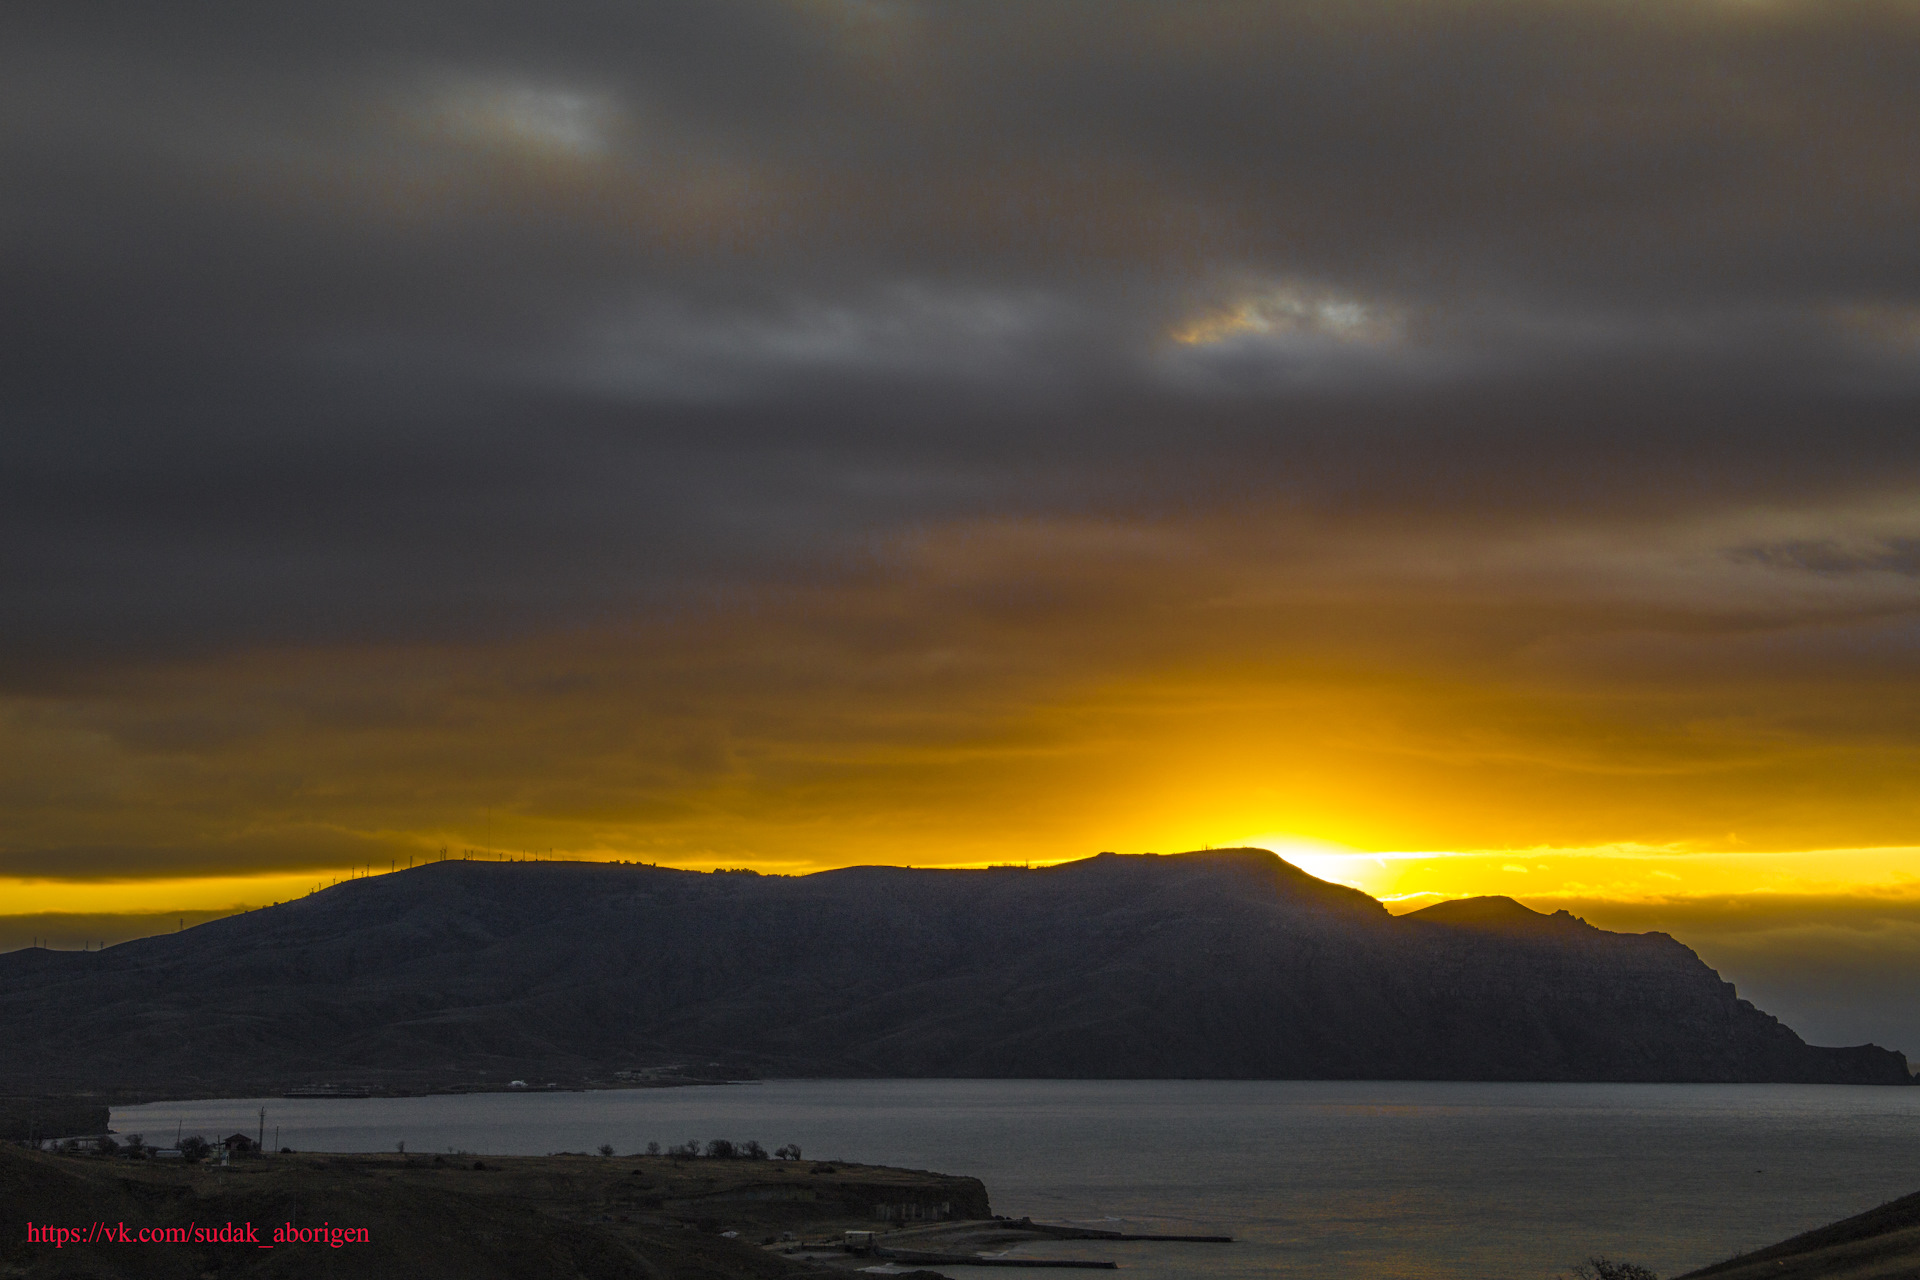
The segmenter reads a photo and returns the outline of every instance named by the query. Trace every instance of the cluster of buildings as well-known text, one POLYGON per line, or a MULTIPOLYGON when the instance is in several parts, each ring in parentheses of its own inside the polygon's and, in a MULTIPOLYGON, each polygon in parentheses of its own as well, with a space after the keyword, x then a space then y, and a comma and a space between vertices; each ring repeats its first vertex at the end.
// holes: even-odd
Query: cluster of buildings
POLYGON ((167 1148, 121 1142, 112 1132, 29 1140, 25 1146, 50 1153, 105 1155, 138 1152, 138 1158, 169 1160, 187 1159, 191 1154, 217 1157, 223 1164, 233 1157, 256 1154, 260 1149, 255 1139, 237 1132, 218 1142, 206 1143, 200 1149, 193 1146, 194 1138, 167 1148))

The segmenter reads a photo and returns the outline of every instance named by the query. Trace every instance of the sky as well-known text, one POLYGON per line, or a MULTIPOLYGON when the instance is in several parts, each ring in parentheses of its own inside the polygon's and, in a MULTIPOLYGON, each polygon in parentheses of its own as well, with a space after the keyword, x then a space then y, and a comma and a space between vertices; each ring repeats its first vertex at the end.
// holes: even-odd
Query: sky
POLYGON ((0 27, 0 941, 114 939, 452 850, 799 872, 856 863, 966 865, 1258 843, 1408 909, 1445 897, 1498 892, 1618 928, 1667 929, 1812 1038, 1920 1049, 1911 973, 1920 941, 1920 8, 1870 0, 1485 0, 614 3, 66 4, 19 0, 0 27))

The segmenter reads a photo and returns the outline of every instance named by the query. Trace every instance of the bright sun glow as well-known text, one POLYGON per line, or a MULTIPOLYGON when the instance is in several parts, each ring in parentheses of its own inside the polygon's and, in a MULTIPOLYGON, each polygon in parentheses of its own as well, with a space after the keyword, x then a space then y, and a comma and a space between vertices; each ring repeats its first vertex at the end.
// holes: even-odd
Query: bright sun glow
POLYGON ((1920 851, 1904 847, 1777 852, 1698 852, 1625 846, 1453 852, 1427 851, 1366 852, 1283 837, 1252 837, 1245 843, 1269 849, 1321 879, 1358 888, 1388 903, 1395 910, 1411 910, 1445 899, 1483 895, 1506 895, 1536 904, 1563 901, 1647 901, 1740 894, 1870 894, 1902 898, 1920 897, 1920 851))
POLYGON ((1366 891, 1365 868, 1374 861, 1374 855, 1332 842, 1298 835, 1269 833, 1246 838, 1234 843, 1270 850, 1286 861, 1320 879, 1366 891))
MULTIPOLYGON (((1892 847, 1778 852, 1702 852, 1623 846, 1476 851, 1370 851, 1295 833, 1270 832, 1215 842, 1211 846, 1266 848, 1315 877, 1369 893, 1399 913, 1455 897, 1507 895, 1544 910, 1561 903, 1652 903, 1737 895, 1861 895, 1909 901, 1920 898, 1920 848, 1892 847)), ((149 915, 176 912, 222 912, 286 901, 366 871, 365 867, 288 875, 159 878, 124 881, 69 881, 49 879, 0 879, 5 914, 72 913, 149 915)), ((918 866, 977 867, 1006 861, 1038 867, 1091 855, 1096 846, 1066 856, 1036 857, 1023 849, 985 860, 913 859, 918 866)), ((713 856, 702 859, 660 859, 661 863, 696 870, 756 864, 753 857, 713 856)), ((758 870, 801 874, 832 865, 763 864, 758 870)), ((1152 852, 1173 853, 1204 845, 1179 840, 1154 842, 1152 852)), ((606 860, 624 855, 596 850, 584 853, 554 852, 561 859, 606 860)), ((1100 846, 1131 854, 1149 850, 1111 839, 1100 846)), ((863 861, 899 863, 905 859, 874 857, 863 861)))

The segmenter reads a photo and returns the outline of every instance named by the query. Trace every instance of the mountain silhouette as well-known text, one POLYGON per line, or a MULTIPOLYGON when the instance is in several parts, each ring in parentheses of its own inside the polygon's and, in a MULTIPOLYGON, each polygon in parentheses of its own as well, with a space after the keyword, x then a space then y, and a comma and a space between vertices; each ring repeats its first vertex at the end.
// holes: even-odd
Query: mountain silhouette
POLYGON ((1135 1078, 1275 1078, 1908 1083, 1902 1055, 1875 1047, 1816 1048, 1741 998, 1688 948, 1664 934, 1620 935, 1502 898, 1462 899, 1395 918, 1367 894, 1316 879, 1265 850, 1233 849, 1162 856, 1106 855, 1040 869, 935 870, 865 866, 795 877, 615 864, 442 862, 335 886, 295 901, 95 952, 17 951, 0 957, 0 1088, 220 1093, 346 1080, 419 1088, 479 1080, 604 1078, 633 1067, 808 1076, 1135 1078))

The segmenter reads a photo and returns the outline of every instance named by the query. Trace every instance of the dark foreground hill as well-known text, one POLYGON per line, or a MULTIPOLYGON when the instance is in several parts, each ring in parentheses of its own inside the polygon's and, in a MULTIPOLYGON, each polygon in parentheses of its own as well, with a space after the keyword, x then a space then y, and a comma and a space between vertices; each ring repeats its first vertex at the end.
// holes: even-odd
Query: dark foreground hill
POLYGON ((1907 1280, 1920 1275, 1920 1196, 1920 1192, 1889 1202, 1861 1214, 1800 1235, 1783 1242, 1690 1273, 1679 1280, 1883 1280, 1907 1280))
POLYGON ((338 886, 293 902, 93 953, 22 951, 0 957, 0 1088, 222 1092, 334 1080, 422 1086, 472 1080, 605 1078, 618 1068, 682 1062, 786 1075, 1854 1082, 1908 1083, 1904 1058, 1879 1048, 1817 1049, 1741 999, 1687 948, 1663 934, 1608 934, 1564 913, 1542 916, 1504 899, 1470 899, 1395 918, 1365 894, 1314 879, 1264 850, 1229 850, 1161 857, 1108 855, 1045 869, 958 871, 856 868, 802 877, 687 872, 623 864, 446 862, 338 886))
POLYGON ((284 1155, 238 1159, 230 1165, 47 1155, 0 1146, 0 1276, 37 1280, 337 1280, 769 1280, 847 1280, 872 1258, 843 1257, 830 1266, 761 1249, 784 1232, 828 1240, 850 1228, 886 1228, 877 1211, 983 1219, 991 1213, 985 1188, 972 1178, 840 1163, 573 1156, 465 1159, 413 1156, 284 1155), (195 1227, 215 1232, 210 1242, 190 1233, 195 1227))

